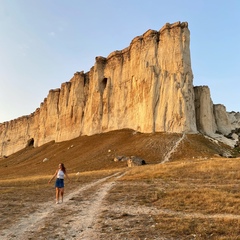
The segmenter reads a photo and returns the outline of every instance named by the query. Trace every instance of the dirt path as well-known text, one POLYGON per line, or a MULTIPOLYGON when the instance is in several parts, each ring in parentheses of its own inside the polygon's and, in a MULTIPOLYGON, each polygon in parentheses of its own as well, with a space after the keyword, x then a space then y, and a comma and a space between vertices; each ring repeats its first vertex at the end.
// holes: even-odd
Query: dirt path
POLYGON ((98 215, 101 211, 101 205, 104 198, 108 192, 114 185, 116 180, 124 174, 117 173, 110 176, 103 178, 78 189, 66 196, 63 203, 58 205, 53 203, 53 201, 48 202, 40 205, 37 211, 27 217, 23 218, 15 224, 1 233, 1 240, 17 239, 19 240, 34 239, 98 239, 97 223, 98 215))
POLYGON ((183 133, 182 137, 178 140, 176 142, 172 148, 171 150, 170 148, 168 152, 167 150, 167 153, 164 158, 164 160, 160 163, 162 164, 168 162, 172 154, 176 151, 180 144, 185 138, 186 134, 185 136, 185 133, 183 133))
MULTIPOLYGON (((164 238, 162 232, 157 230, 157 224, 154 219, 159 214, 185 219, 235 219, 240 220, 240 215, 228 214, 213 214, 189 213, 156 208, 155 206, 150 206, 139 205, 138 201, 129 201, 126 195, 131 193, 120 194, 122 192, 111 192, 118 186, 124 189, 124 184, 117 181, 125 174, 119 172, 115 174, 102 178, 77 189, 66 196, 63 203, 57 205, 53 200, 39 205, 36 211, 30 215, 21 219, 7 229, 3 230, 0 235, 0 240, 25 240, 36 239, 40 240, 67 239, 95 240, 104 239, 116 240, 129 239, 133 240, 138 239, 154 239, 163 240, 172 238, 164 238), (112 196, 113 200, 106 199, 112 196)), ((131 184, 134 189, 134 183, 126 183, 131 184)))

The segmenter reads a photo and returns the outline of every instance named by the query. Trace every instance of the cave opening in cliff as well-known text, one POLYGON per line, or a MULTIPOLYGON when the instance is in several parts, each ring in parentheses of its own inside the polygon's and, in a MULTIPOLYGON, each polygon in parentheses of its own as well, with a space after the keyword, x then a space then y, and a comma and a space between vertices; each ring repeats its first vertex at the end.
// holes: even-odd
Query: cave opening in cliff
POLYGON ((34 139, 32 138, 30 139, 29 139, 27 143, 27 147, 31 147, 34 146, 34 139))
POLYGON ((103 92, 105 90, 107 83, 107 78, 105 78, 101 81, 101 85, 100 86, 103 92))

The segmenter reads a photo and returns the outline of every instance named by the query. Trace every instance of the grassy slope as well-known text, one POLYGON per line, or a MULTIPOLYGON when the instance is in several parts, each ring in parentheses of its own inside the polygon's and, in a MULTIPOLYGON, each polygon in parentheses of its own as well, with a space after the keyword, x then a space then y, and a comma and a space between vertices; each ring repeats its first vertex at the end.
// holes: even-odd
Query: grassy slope
MULTIPOLYGON (((26 213, 35 210, 33 204, 32 209, 27 208, 27 202, 43 202, 52 198, 53 189, 47 188, 47 181, 54 172, 59 162, 64 162, 76 185, 68 186, 68 190, 103 176, 108 175, 110 171, 127 170, 127 174, 120 180, 124 185, 118 184, 112 191, 108 198, 110 204, 121 200, 121 204, 136 204, 144 206, 153 206, 160 209, 167 209, 170 213, 160 213, 151 218, 151 225, 156 226, 154 231, 150 228, 144 229, 142 234, 154 238, 156 231, 161 232, 161 236, 186 239, 239 239, 240 233, 239 226, 240 222, 239 217, 231 217, 230 213, 238 216, 240 207, 240 195, 238 189, 240 181, 240 163, 238 158, 226 159, 216 156, 230 148, 210 142, 201 135, 188 135, 171 157, 169 163, 159 164, 181 136, 180 134, 167 134, 163 133, 149 134, 142 134, 129 130, 122 130, 91 136, 86 136, 60 143, 49 143, 37 148, 27 148, 12 155, 7 158, 0 159, 0 199, 2 203, 1 212, 1 227, 6 226, 21 216, 22 209, 27 209, 26 213), (126 170, 126 162, 113 162, 114 157, 119 155, 129 156, 134 155, 139 156, 146 160, 147 165, 126 170), (212 216, 220 213, 220 217, 212 216), (80 177, 75 174, 81 172, 80 177), (42 162, 45 157, 48 161, 42 162), (180 212, 176 216, 175 212, 180 212)), ((150 224, 148 217, 144 217, 146 226, 150 224)), ((106 234, 114 234, 114 232, 109 232, 105 227, 106 234)), ((140 232, 136 232, 136 236, 140 236, 140 232)), ((112 213, 109 218, 113 217, 112 213)))
MULTIPOLYGON (((91 136, 83 136, 69 141, 58 143, 51 142, 40 147, 35 148, 29 147, 18 152, 6 158, 0 159, 0 174, 2 178, 12 178, 28 176, 35 176, 52 174, 55 170, 60 162, 65 163, 69 173, 83 172, 87 171, 119 168, 127 166, 125 162, 113 162, 114 157, 119 155, 130 156, 135 155, 143 158, 149 164, 154 164, 159 163, 163 160, 166 153, 170 151, 177 141, 181 136, 181 134, 168 134, 164 133, 146 134, 137 133, 131 130, 122 130, 120 131, 114 131, 102 134, 91 136), (44 163, 43 161, 46 158, 50 159, 44 163)), ((209 141, 200 135, 188 135, 180 145, 177 150, 172 156, 171 161, 175 161, 181 159, 186 159, 211 157, 222 152, 222 147, 209 141)))

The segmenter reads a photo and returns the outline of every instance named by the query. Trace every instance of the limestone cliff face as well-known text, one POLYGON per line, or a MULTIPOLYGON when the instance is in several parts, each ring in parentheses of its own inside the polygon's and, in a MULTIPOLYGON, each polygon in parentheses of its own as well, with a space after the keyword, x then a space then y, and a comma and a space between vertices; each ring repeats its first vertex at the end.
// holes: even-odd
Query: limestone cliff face
POLYGON ((198 87, 194 87, 195 99, 196 119, 197 129, 202 133, 210 136, 217 131, 217 128, 215 116, 213 110, 213 103, 210 95, 210 91, 208 87, 206 86, 196 86, 198 87))
POLYGON ((230 112, 228 113, 227 111, 227 115, 229 120, 232 127, 232 129, 240 129, 240 113, 238 112, 230 112))
POLYGON ((1 149, 2 155, 7 155, 5 154, 13 153, 19 150, 26 146, 28 139, 27 135, 28 133, 28 117, 24 117, 13 120, 15 121, 6 122, 0 125, 1 139, 1 149), (24 145, 23 143, 25 143, 25 146, 24 145))
MULTIPOLYGON (((51 141, 65 141, 83 135, 91 135, 117 129, 130 128, 144 133, 155 132, 197 132, 199 127, 202 132, 207 133, 215 130, 210 94, 208 89, 196 90, 194 94, 190 54, 190 34, 187 23, 179 23, 167 24, 159 31, 149 30, 141 36, 134 38, 129 47, 112 53, 106 58, 97 56, 95 64, 88 73, 77 72, 70 81, 62 84, 60 89, 50 90, 47 97, 36 111, 30 115, 0 124, 0 156, 9 155, 29 145, 39 146, 51 141), (202 105, 208 106, 205 109, 202 105), (195 104, 197 109, 195 114, 195 104)), ((222 125, 218 121, 217 126, 222 125)))
MULTIPOLYGON (((210 89, 206 86, 194 86, 195 100, 196 122, 198 131, 204 134, 209 136, 216 137, 216 133, 229 136, 230 137, 234 132, 239 133, 240 125, 240 112, 234 112, 228 113, 224 105, 220 104, 213 104, 210 94, 210 89)), ((239 140, 236 137, 238 136, 235 136, 235 140, 239 140)))
POLYGON ((62 84, 60 89, 50 90, 50 91, 47 97, 41 105, 39 110, 37 116, 35 116, 38 120, 38 128, 35 133, 33 137, 35 140, 35 146, 39 146, 47 142, 54 140, 59 142, 60 141, 69 140, 76 137, 80 136, 81 132, 81 127, 83 123, 83 119, 88 93, 89 88, 88 87, 89 83, 88 74, 84 74, 83 72, 74 73, 74 77, 68 82, 62 84))
POLYGON ((225 135, 227 135, 232 132, 231 131, 233 128, 231 124, 230 120, 226 111, 226 107, 224 105, 220 104, 215 104, 214 107, 214 113, 216 120, 217 128, 219 132, 225 135))
POLYGON ((177 23, 172 25, 168 24, 163 27, 159 32, 150 30, 141 36, 134 38, 129 47, 121 51, 117 51, 110 54, 107 58, 97 57, 95 66, 90 72, 90 79, 95 79, 89 83, 89 96, 84 117, 84 123, 82 126, 82 134, 92 134, 116 129, 131 128, 143 132, 153 132, 157 131, 176 132, 196 132, 193 84, 192 83, 193 77, 191 67, 189 44, 190 40, 187 23, 177 23))

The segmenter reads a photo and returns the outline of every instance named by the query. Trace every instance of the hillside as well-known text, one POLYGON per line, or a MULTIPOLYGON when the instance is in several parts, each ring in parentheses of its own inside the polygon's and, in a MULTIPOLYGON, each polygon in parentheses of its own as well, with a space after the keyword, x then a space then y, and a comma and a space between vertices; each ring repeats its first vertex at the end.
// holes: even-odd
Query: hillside
MULTIPOLYGON (((36 147, 30 146, 18 152, 0 160, 0 173, 4 180, 5 178, 35 176, 51 174, 59 163, 64 162, 70 173, 100 170, 104 170, 127 167, 126 162, 114 162, 113 159, 117 156, 138 156, 144 159, 147 164, 154 164, 161 163, 169 152, 173 149, 177 142, 183 134, 165 133, 143 134, 129 129, 125 129, 91 136, 83 136, 67 141, 58 143, 52 142, 46 144, 40 147, 36 147), (47 161, 42 161, 47 158, 47 161)), ((217 155, 222 155, 225 151, 232 152, 228 146, 210 141, 200 134, 188 134, 180 144, 171 156, 171 161, 175 161, 179 159, 185 159, 190 160, 194 158, 199 159, 210 158, 217 155)))
POLYGON ((240 175, 238 158, 223 158, 218 155, 230 151, 237 156, 229 147, 210 141, 199 134, 190 135, 159 133, 151 134, 144 134, 128 129, 89 136, 84 136, 69 141, 58 143, 51 142, 40 147, 35 148, 30 146, 10 156, 0 159, 0 203, 0 238, 4 240, 15 239, 111 239, 237 239, 240 235, 239 229, 240 217, 238 210, 240 206, 240 195, 238 190, 240 175), (56 205, 54 199, 54 191, 53 184, 47 185, 48 181, 60 162, 65 163, 72 182, 66 181, 66 191, 64 203, 56 205), (113 162, 114 157, 119 155, 130 156, 139 156, 146 160, 146 165, 133 168, 126 168, 126 162, 113 162), (164 164, 160 164, 167 156, 170 158, 164 164))

